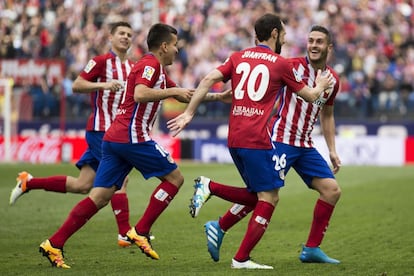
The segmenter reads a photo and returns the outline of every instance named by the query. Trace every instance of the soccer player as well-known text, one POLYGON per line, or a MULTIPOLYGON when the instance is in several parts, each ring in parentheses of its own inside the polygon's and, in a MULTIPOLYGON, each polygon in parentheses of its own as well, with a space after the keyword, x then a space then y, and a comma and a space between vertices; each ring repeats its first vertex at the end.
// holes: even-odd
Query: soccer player
MULTIPOLYGON (((64 223, 50 238, 41 243, 40 250, 49 260, 53 266, 64 268, 70 268, 63 259, 62 249, 67 240, 102 208, 107 205, 116 190, 120 189, 125 178, 132 169, 136 168, 145 178, 156 177, 162 182, 156 187, 151 196, 147 207, 139 221, 126 234, 130 243, 136 244, 146 256, 158 260, 159 256, 150 243, 150 230, 153 224, 174 198, 184 181, 183 175, 169 153, 159 144, 151 138, 151 130, 162 104, 162 100, 172 97, 182 102, 188 102, 192 96, 194 91, 190 89, 180 88, 166 74, 165 67, 172 64, 177 53, 177 30, 169 25, 159 23, 151 26, 147 38, 149 52, 136 63, 128 76, 126 90, 121 101, 116 118, 104 135, 102 145, 102 158, 97 171, 93 187, 88 197, 78 203, 72 210, 64 223)), ((203 100, 220 100, 221 96, 225 98, 230 91, 207 95, 203 100)))
MULTIPOLYGON (((111 28, 109 39, 111 43, 111 49, 108 53, 94 57, 88 63, 73 84, 73 91, 81 93, 89 93, 91 101, 91 112, 86 127, 86 139, 88 147, 76 165, 80 170, 78 177, 68 176, 54 176, 43 178, 33 177, 30 173, 23 171, 18 174, 17 183, 10 196, 10 204, 14 204, 19 197, 31 190, 40 189, 62 193, 76 193, 87 194, 92 187, 98 166, 101 160, 101 145, 104 134, 113 121, 124 92, 124 85, 133 65, 132 61, 128 60, 127 54, 132 42, 132 29, 129 23, 121 21, 113 24, 111 28)), ((118 245, 123 247, 131 245, 126 236, 126 232, 130 229, 128 200, 126 192, 127 178, 125 178, 124 184, 120 190, 116 192, 111 199, 111 203, 118 227, 118 245)))
POLYGON ((303 102, 312 102, 322 97, 324 90, 330 87, 333 83, 332 75, 328 73, 323 76, 319 70, 315 80, 316 86, 311 88, 304 83, 288 61, 280 55, 281 48, 284 43, 285 32, 284 25, 280 18, 273 14, 265 14, 256 21, 255 29, 258 45, 232 54, 222 65, 207 74, 200 83, 184 113, 168 121, 167 125, 173 135, 177 135, 192 119, 199 104, 210 87, 218 82, 231 80, 233 94, 229 122, 228 144, 230 153, 237 168, 247 187, 244 188, 220 184, 202 176, 196 180, 195 190, 190 209, 191 216, 196 217, 204 203, 213 195, 229 201, 253 207, 253 214, 248 224, 247 230, 239 248, 232 261, 231 267, 235 269, 273 269, 272 266, 260 264, 251 260, 250 253, 262 237, 269 223, 278 199, 279 188, 284 185, 283 164, 281 159, 271 140, 271 120, 272 110, 277 98, 286 85, 289 89, 289 97, 300 97, 303 102))
MULTIPOLYGON (((322 97, 312 103, 306 103, 287 89, 280 93, 275 121, 272 131, 272 140, 276 149, 279 162, 284 175, 286 175, 291 167, 298 173, 309 188, 315 190, 319 193, 319 198, 315 204, 312 224, 308 238, 299 257, 302 262, 311 263, 326 263, 337 264, 341 261, 329 257, 319 248, 321 244, 335 206, 341 196, 341 190, 334 176, 339 171, 341 163, 336 151, 335 142, 334 100, 338 92, 340 84, 338 76, 327 64, 328 56, 333 48, 332 39, 330 33, 325 27, 317 25, 311 28, 308 37, 306 57, 299 57, 290 59, 299 77, 307 82, 310 87, 315 86, 315 74, 317 70, 329 70, 335 76, 335 84, 332 89, 325 91, 322 97), (332 165, 332 172, 327 163, 313 146, 311 134, 319 115, 323 133, 329 152, 332 165)), ((225 232, 254 209, 254 206, 234 204, 218 221, 208 221, 205 225, 205 231, 207 238, 208 251, 214 261, 219 261, 219 252, 225 232)))

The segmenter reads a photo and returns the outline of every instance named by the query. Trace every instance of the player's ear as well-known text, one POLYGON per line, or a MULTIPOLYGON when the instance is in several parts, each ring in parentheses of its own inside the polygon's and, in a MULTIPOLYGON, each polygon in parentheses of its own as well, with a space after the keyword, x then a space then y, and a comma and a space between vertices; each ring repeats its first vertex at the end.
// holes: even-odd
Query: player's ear
POLYGON ((168 50, 168 43, 166 42, 162 42, 160 47, 163 52, 167 52, 168 50))
POLYGON ((278 34, 279 32, 277 28, 274 28, 271 33, 272 38, 276 39, 278 36, 278 34))

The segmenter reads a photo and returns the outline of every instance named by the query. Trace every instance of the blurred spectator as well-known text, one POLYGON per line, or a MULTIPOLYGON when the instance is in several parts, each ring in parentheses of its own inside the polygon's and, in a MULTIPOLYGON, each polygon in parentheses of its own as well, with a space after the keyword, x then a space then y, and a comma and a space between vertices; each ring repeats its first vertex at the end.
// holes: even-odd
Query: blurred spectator
POLYGON ((411 84, 407 83, 403 83, 400 88, 401 102, 399 107, 401 115, 405 115, 409 113, 414 115, 414 92, 413 87, 411 84))
POLYGON ((391 74, 387 73, 382 83, 378 97, 379 109, 380 112, 384 112, 388 114, 393 111, 398 111, 397 107, 399 100, 399 95, 397 89, 397 82, 396 80, 391 74))
POLYGON ((337 72, 340 73, 340 81, 341 85, 340 92, 336 97, 335 102, 336 100, 335 107, 335 116, 340 117, 345 117, 349 116, 352 111, 353 106, 354 102, 352 99, 351 90, 351 85, 348 79, 344 73, 337 72))
MULTIPOLYGON (((383 0, 352 1, 326 0, 299 1, 239 0, 204 1, 197 0, 159 0, 158 12, 160 20, 177 27, 179 31, 179 49, 178 62, 169 69, 176 77, 182 87, 196 87, 201 76, 212 69, 233 51, 253 45, 251 24, 257 17, 266 12, 277 12, 285 19, 287 32, 286 39, 282 54, 288 57, 305 54, 306 34, 313 24, 327 25, 334 37, 334 54, 330 60, 330 65, 336 68, 340 67, 343 81, 352 85, 337 97, 342 106, 347 106, 337 116, 375 117, 385 112, 404 118, 403 111, 396 107, 400 101, 409 109, 412 93, 402 95, 398 87, 414 86, 414 24, 413 1, 383 0), (358 81, 363 74, 363 83, 358 81)), ((135 35, 133 45, 130 51, 133 60, 139 59, 146 50, 145 34, 154 21, 153 1, 133 0, 110 1, 96 0, 85 1, 79 0, 17 0, 13 1, 0 1, 0 58, 33 58, 44 57, 65 59, 68 70, 73 70, 78 73, 91 56, 107 51, 108 23, 122 19, 132 22, 135 35)))
POLYGON ((79 93, 73 93, 72 86, 73 82, 78 74, 70 70, 67 70, 66 74, 62 82, 62 86, 66 101, 66 111, 67 111, 66 115, 70 118, 74 118, 79 116, 88 117, 90 110, 90 106, 89 102, 90 100, 87 94, 79 93))
POLYGON ((371 96, 369 88, 366 77, 362 71, 355 71, 351 73, 350 89, 351 93, 350 94, 351 96, 349 100, 349 103, 352 108, 353 112, 355 112, 358 118, 367 118, 370 113, 371 100, 371 96))
POLYGON ((32 99, 33 105, 33 117, 38 118, 57 117, 59 114, 59 100, 53 90, 53 86, 49 86, 46 75, 38 81, 34 81, 30 84, 28 92, 32 99))

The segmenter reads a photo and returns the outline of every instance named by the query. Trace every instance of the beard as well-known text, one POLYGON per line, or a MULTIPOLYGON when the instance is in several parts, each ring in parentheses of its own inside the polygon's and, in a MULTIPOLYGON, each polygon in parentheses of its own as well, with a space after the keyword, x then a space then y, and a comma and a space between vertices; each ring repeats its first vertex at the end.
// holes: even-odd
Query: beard
POLYGON ((282 44, 278 41, 277 40, 275 47, 275 53, 280 54, 282 49, 282 44))
POLYGON ((328 52, 329 51, 325 50, 321 52, 319 58, 314 58, 312 59, 310 54, 308 54, 309 59, 313 62, 325 62, 327 60, 328 52))
POLYGON ((284 45, 279 41, 280 39, 280 37, 278 33, 277 39, 275 45, 275 53, 280 54, 282 49, 282 45, 284 45))

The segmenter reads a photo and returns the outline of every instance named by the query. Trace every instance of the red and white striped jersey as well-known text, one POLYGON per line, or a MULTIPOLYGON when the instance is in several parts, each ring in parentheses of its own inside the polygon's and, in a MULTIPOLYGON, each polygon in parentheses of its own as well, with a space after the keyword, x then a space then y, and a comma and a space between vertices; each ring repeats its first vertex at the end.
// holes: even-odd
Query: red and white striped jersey
MULTIPOLYGON (((313 143, 311 137, 311 133, 318 118, 319 113, 323 105, 333 105, 337 93, 339 89, 339 78, 332 68, 328 66, 325 68, 332 73, 335 79, 334 87, 325 91, 315 102, 309 103, 302 99, 295 93, 291 93, 288 88, 283 90, 279 95, 276 109, 276 113, 273 119, 272 126, 272 140, 298 147, 313 147, 313 143)), ((301 79, 310 87, 314 87, 317 72, 313 69, 306 57, 289 58, 295 69, 297 76, 301 79)))
POLYGON ((291 91, 297 92, 305 86, 300 80, 296 79, 292 66, 286 59, 272 51, 269 47, 263 45, 259 45, 232 54, 225 62, 217 68, 224 76, 223 81, 231 80, 233 95, 232 103, 229 121, 228 146, 235 148, 266 149, 272 149, 272 144, 271 137, 268 126, 277 96, 280 90, 285 86, 291 87, 291 91))
MULTIPOLYGON (((97 56, 90 60, 80 74, 80 76, 86 80, 93 82, 109 82, 113 80, 118 80, 124 83, 133 66, 133 62, 126 60, 123 64, 120 58, 115 53, 111 52, 97 56)), ((90 101, 92 110, 87 122, 86 129, 88 131, 106 131, 114 120, 120 102, 125 89, 121 89, 117 91, 105 90, 100 90, 90 93, 90 101)))
POLYGON ((159 62, 153 54, 146 54, 136 63, 128 77, 127 81, 126 90, 118 111, 116 118, 104 136, 104 140, 107 141, 122 143, 137 143, 151 140, 150 132, 155 121, 163 101, 146 102, 140 103, 135 102, 134 97, 134 90, 137 85, 142 84, 150 88, 159 89, 164 89, 177 86, 167 75, 164 68, 159 62))

